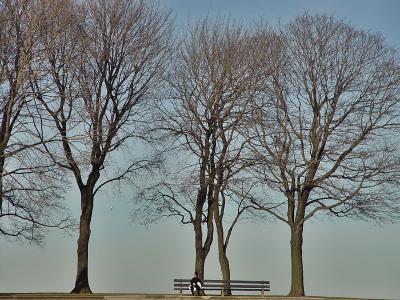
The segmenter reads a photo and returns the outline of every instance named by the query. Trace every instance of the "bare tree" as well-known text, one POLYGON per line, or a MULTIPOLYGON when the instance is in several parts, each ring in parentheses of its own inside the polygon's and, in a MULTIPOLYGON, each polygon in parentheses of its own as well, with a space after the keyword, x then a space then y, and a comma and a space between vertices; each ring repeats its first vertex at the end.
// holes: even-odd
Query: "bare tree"
POLYGON ((398 190, 399 159, 398 140, 400 68, 397 52, 386 45, 382 36, 362 31, 326 15, 311 15, 305 14, 296 18, 280 33, 273 35, 267 30, 259 30, 258 36, 260 52, 264 53, 265 75, 264 95, 255 102, 257 113, 249 124, 251 134, 257 136, 252 141, 255 160, 259 163, 254 168, 254 173, 263 184, 282 195, 274 200, 268 199, 263 203, 255 198, 251 199, 254 205, 289 225, 291 232, 291 268, 292 272, 290 296, 304 296, 303 266, 302 251, 304 223, 323 212, 336 217, 344 216, 381 221, 399 211, 398 190))
POLYGON ((73 173, 80 192, 81 214, 77 253, 78 258, 76 282, 72 293, 90 293, 88 274, 88 247, 90 235, 90 226, 95 196, 106 184, 113 183, 128 179, 140 169, 149 167, 153 162, 146 158, 125 162, 119 169, 111 159, 113 153, 124 149, 126 145, 140 135, 139 128, 144 121, 147 103, 155 96, 162 81, 165 65, 169 57, 169 42, 172 32, 168 13, 161 12, 155 2, 144 1, 94 0, 85 2, 75 1, 60 1, 47 3, 45 23, 42 29, 42 44, 45 63, 42 67, 43 72, 32 81, 32 87, 39 102, 46 107, 61 140, 58 148, 47 147, 48 152, 59 166, 73 173))
MULTIPOLYGON (((218 251, 222 275, 225 280, 230 280, 230 270, 227 249, 233 228, 248 207, 231 190, 232 186, 238 183, 240 175, 249 165, 250 160, 243 159, 248 153, 248 141, 240 132, 251 112, 250 100, 256 90, 254 86, 260 77, 259 70, 252 65, 252 61, 248 56, 248 43, 249 33, 238 24, 228 21, 210 23, 208 19, 204 19, 191 29, 178 47, 175 67, 170 79, 171 95, 157 105, 158 121, 155 125, 155 131, 160 133, 158 141, 162 140, 172 154, 174 163, 166 166, 167 174, 155 185, 143 190, 142 195, 147 202, 141 209, 150 216, 149 222, 162 216, 178 216, 183 224, 192 224, 194 232, 196 257, 195 269, 204 280, 204 264, 213 240, 214 223, 217 231, 218 251), (227 232, 224 224, 232 211, 231 204, 238 204, 227 232)), ((224 293, 230 294, 229 286, 224 293)))
MULTIPOLYGON (((225 24, 218 23, 203 27, 201 44, 197 47, 201 49, 200 56, 208 62, 208 73, 196 82, 201 84, 205 77, 210 90, 209 96, 205 103, 209 102, 211 117, 213 121, 212 142, 212 153, 209 166, 210 173, 214 179, 213 186, 213 211, 218 243, 218 255, 223 279, 229 281, 231 277, 230 266, 227 251, 233 228, 249 207, 244 201, 245 197, 239 197, 235 190, 240 182, 244 179, 243 174, 250 166, 248 147, 249 140, 241 134, 246 125, 245 121, 253 114, 250 103, 257 91, 256 86, 260 84, 260 74, 258 65, 249 54, 250 52, 249 33, 242 29, 242 25, 228 22, 225 24), (228 215, 232 215, 232 219, 228 221, 228 215), (227 231, 224 224, 229 224, 227 231)), ((224 290, 225 295, 231 295, 230 287, 226 286, 224 290)))
POLYGON ((38 38, 38 29, 40 25, 40 15, 35 1, 3 1, 0 5, 0 149, 0 233, 10 238, 41 244, 43 239, 43 235, 48 227, 57 227, 67 229, 72 226, 71 220, 66 214, 62 202, 63 182, 62 175, 40 150, 39 146, 52 140, 51 136, 47 137, 43 130, 45 125, 39 110, 29 93, 29 82, 30 66, 37 60, 36 46, 38 38))

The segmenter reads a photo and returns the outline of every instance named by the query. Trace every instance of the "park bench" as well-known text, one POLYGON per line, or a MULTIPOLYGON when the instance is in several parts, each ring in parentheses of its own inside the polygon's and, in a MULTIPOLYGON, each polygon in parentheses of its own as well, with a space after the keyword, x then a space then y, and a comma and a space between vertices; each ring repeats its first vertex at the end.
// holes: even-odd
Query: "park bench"
MULTIPOLYGON (((261 295, 265 296, 265 292, 270 291, 270 281, 256 281, 234 280, 227 281, 221 280, 205 280, 202 282, 203 290, 206 291, 220 291, 222 297, 225 291, 230 288, 231 291, 257 292, 261 292, 261 295)), ((189 291, 189 287, 191 279, 174 279, 174 290, 178 290, 182 296, 184 290, 189 291)))

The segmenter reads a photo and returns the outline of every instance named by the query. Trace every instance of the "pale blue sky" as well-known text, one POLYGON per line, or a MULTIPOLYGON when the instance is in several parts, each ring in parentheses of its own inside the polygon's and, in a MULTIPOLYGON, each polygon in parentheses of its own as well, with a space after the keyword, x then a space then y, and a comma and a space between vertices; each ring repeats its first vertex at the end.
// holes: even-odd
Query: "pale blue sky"
MULTIPOLYGON (((96 200, 92 225, 89 260, 89 279, 94 292, 139 292, 172 293, 172 278, 192 276, 194 257, 192 227, 182 226, 173 220, 146 228, 133 224, 130 219, 131 203, 129 194, 118 195, 110 191, 99 196, 96 200)), ((341 220, 316 222, 305 225, 304 250, 305 287, 307 295, 345 296, 400 299, 400 224, 378 226, 374 224, 341 220)), ((272 24, 284 23, 303 11, 333 14, 361 28, 375 32, 381 32, 390 44, 400 48, 400 0, 337 0, 333 1, 313 0, 160 0, 162 6, 172 9, 178 25, 205 15, 218 16, 224 15, 239 19, 244 22, 263 18, 272 24)), ((0 238, 0 292, 31 292, 42 291, 69 292, 73 287, 75 277, 77 236, 68 237, 53 231, 46 240, 46 248, 40 249, 32 246, 10 243, 0 238)), ((275 223, 256 224, 246 223, 240 225, 233 235, 228 254, 231 261, 232 279, 271 280, 272 294, 287 294, 290 285, 289 246, 289 230, 285 224, 275 223)), ((220 278, 219 265, 214 248, 205 268, 208 278, 220 278)), ((68 205, 78 219, 79 213, 79 197, 75 190, 71 190, 67 196, 68 205)))

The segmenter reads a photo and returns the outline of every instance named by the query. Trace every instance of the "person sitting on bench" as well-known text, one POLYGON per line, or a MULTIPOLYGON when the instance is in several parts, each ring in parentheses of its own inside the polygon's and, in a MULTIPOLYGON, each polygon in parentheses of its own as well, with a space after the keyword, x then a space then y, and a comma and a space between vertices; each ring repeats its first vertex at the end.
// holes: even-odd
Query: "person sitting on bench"
POLYGON ((194 296, 196 292, 197 297, 198 296, 202 295, 201 294, 200 292, 202 288, 201 281, 199 277, 197 272, 195 272, 192 279, 191 280, 190 285, 190 289, 193 296, 194 296))

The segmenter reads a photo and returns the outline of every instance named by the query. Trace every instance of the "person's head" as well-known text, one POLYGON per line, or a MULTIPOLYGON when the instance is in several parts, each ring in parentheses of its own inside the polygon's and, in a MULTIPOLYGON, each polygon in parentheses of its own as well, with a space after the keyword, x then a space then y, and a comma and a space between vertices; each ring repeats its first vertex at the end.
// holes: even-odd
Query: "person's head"
POLYGON ((195 272, 193 276, 196 277, 198 277, 198 272, 195 272))

